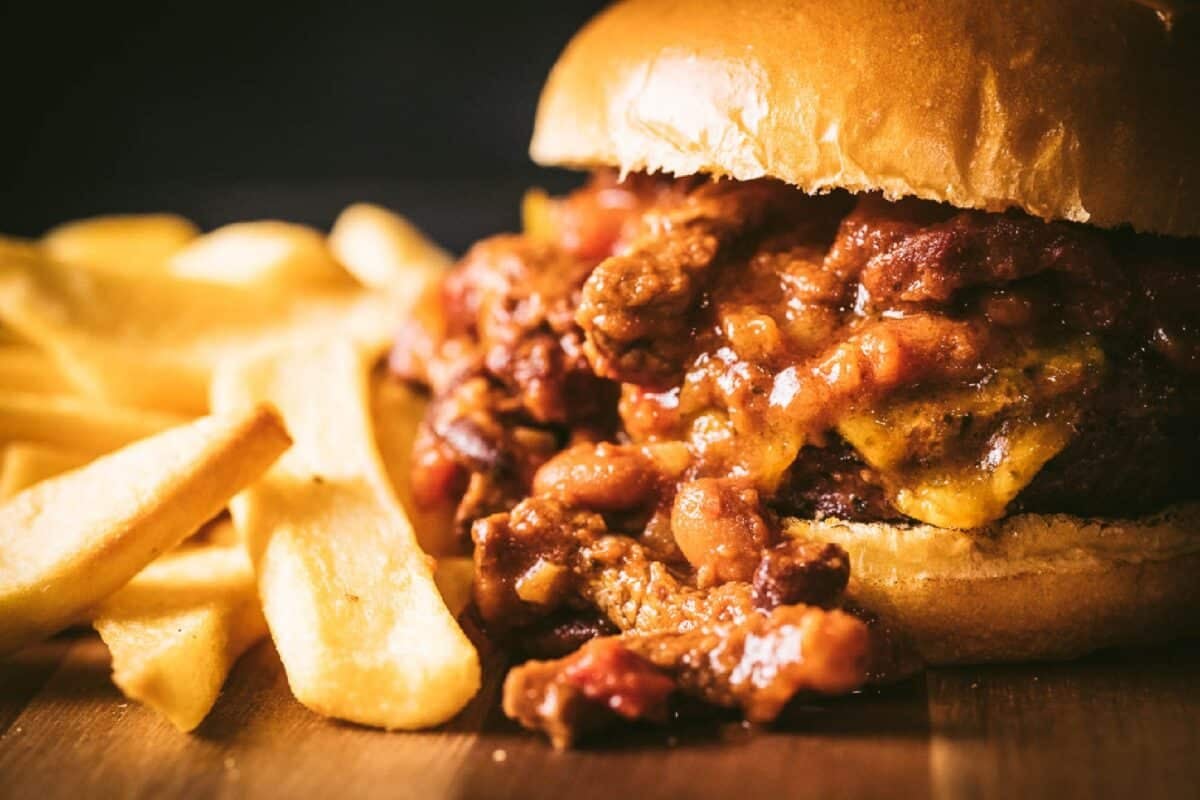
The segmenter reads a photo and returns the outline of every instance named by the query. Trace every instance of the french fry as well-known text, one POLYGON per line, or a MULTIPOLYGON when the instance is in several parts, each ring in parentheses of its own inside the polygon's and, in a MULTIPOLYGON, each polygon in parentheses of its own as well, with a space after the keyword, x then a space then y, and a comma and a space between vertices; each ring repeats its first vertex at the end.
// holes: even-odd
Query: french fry
POLYGON ((268 631, 259 605, 252 568, 244 548, 207 545, 174 551, 156 560, 99 606, 93 624, 112 655, 113 680, 126 696, 148 706, 167 717, 181 731, 191 731, 202 721, 212 707, 233 663, 268 631))
POLYGON ((430 558, 421 551, 408 521, 388 486, 371 431, 368 391, 368 369, 363 352, 342 341, 318 349, 304 348, 274 358, 253 360, 221 371, 214 383, 213 407, 227 411, 266 401, 280 408, 296 445, 260 480, 236 498, 230 508, 254 563, 264 613, 294 696, 310 709, 325 715, 389 729, 413 729, 438 724, 457 714, 479 688, 480 667, 477 653, 456 622, 434 583, 430 558))
POLYGON ((0 344, 0 389, 31 392, 65 393, 71 391, 71 384, 62 373, 53 359, 40 350, 27 345, 17 344, 0 344))
POLYGON ((255 479, 286 449, 290 441, 277 415, 268 408, 253 408, 234 415, 208 417, 168 431, 100 459, 87 466, 33 486, 0 505, 0 655, 57 632, 125 584, 152 560, 181 542, 218 513, 235 493, 255 479))
POLYGON ((304 288, 326 284, 348 283, 349 277, 330 252, 322 235, 311 227, 279 221, 256 221, 230 224, 202 236, 171 258, 169 269, 172 274, 181 278, 251 287, 267 286, 276 291, 282 288, 304 288))
POLYGON ((0 271, 0 321, 51 354, 68 380, 83 394, 113 404, 197 414, 206 413, 210 377, 217 363, 230 357, 268 351, 298 340, 321 341, 337 331, 377 345, 386 342, 393 332, 397 313, 394 299, 352 287, 305 294, 242 290, 217 284, 73 269, 31 258, 13 260, 0 271))
POLYGON ((134 214, 100 216, 66 223, 51 230, 42 239, 42 247, 51 258, 64 264, 142 275, 163 272, 169 257, 199 234, 198 228, 189 220, 173 214, 134 214))
POLYGON ((72 395, 46 395, 0 390, 0 441, 31 440, 95 455, 107 452, 181 424, 187 419, 177 415, 102 404, 72 395))
POLYGON ((454 526, 455 504, 448 504, 443 508, 426 509, 417 506, 412 495, 410 479, 412 468, 413 443, 427 404, 426 400, 403 383, 389 377, 385 371, 377 370, 372 374, 371 387, 372 417, 378 449, 391 486, 408 516, 421 548, 427 553, 438 557, 456 553, 458 549, 454 526))
POLYGON ((6 446, 0 466, 0 501, 5 500, 35 484, 81 466, 93 459, 93 455, 40 443, 28 442, 14 442, 6 446))
POLYGON ((340 262, 365 286, 392 290, 404 295, 415 297, 426 282, 446 270, 453 263, 450 255, 431 241, 407 219, 384 208, 365 203, 348 206, 336 220, 329 236, 329 246, 340 262))
POLYGON ((472 600, 474 573, 474 563, 471 557, 459 556, 438 559, 434 572, 435 582, 448 610, 457 618, 472 600))

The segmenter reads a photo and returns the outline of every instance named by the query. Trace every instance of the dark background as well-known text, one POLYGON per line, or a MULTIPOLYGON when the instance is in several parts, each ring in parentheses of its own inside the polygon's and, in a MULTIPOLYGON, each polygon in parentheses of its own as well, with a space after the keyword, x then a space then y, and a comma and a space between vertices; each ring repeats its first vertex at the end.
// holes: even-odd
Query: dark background
POLYGON ((538 168, 529 161, 527 150, 540 83, 571 34, 605 4, 597 0, 485 3, 170 3, 61 3, 0 1, 0 232, 32 236, 65 219, 101 213, 170 210, 189 216, 206 228, 237 219, 276 217, 327 226, 344 204, 359 199, 385 203, 407 214, 449 246, 459 250, 479 236, 516 226, 520 193, 531 183, 562 189, 578 177, 538 168))

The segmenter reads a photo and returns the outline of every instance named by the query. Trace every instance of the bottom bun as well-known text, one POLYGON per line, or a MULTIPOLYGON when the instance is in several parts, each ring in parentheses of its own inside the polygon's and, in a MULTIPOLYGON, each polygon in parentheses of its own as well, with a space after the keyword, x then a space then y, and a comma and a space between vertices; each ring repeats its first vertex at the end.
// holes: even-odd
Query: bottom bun
POLYGON ((926 662, 935 664, 1072 658, 1103 647, 1151 643, 1200 633, 1200 504, 1187 504, 1136 520, 1099 520, 1060 515, 1019 514, 978 530, 960 531, 915 524, 855 523, 833 520, 788 520, 784 530, 793 537, 839 543, 850 555, 852 565, 848 599, 908 636, 926 662))

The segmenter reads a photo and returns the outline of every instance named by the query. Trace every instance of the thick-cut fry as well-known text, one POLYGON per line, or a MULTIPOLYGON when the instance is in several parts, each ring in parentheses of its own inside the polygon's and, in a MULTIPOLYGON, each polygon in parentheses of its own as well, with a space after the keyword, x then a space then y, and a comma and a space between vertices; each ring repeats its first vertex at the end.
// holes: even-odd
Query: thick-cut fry
POLYGON ((81 466, 94 458, 94 455, 45 444, 30 442, 15 442, 6 446, 0 466, 0 501, 5 500, 35 484, 81 466))
POLYGON ((162 273, 169 258, 200 233, 198 228, 186 218, 170 214, 134 214, 101 216, 69 222, 54 228, 43 237, 42 246, 50 257, 64 264, 136 274, 162 273))
POLYGON ((449 611, 457 618, 471 601, 474 576, 474 563, 472 557, 448 557, 438 559, 434 572, 435 582, 449 611))
POLYGON ((311 227, 279 221, 259 221, 230 224, 198 238, 172 258, 169 267, 171 274, 181 278, 251 287, 265 287, 270 291, 291 288, 304 288, 331 283, 348 283, 349 277, 330 252, 322 235, 311 227))
POLYGON ((80 469, 40 483, 0 505, 0 653, 8 652, 62 629, 126 583, 146 565, 190 535, 225 506, 232 495, 258 477, 290 443, 277 415, 267 408, 253 408, 237 414, 206 418, 171 430, 96 461, 80 469))
POLYGON ((27 392, 65 393, 71 391, 71 384, 64 376, 53 359, 40 350, 27 345, 15 344, 0 344, 0 389, 27 392))
POLYGON ((378 448, 391 485, 409 518, 420 545, 425 552, 435 556, 449 555, 459 551, 455 538, 454 521, 455 508, 452 503, 441 508, 427 509, 418 507, 413 499, 410 482, 413 446, 418 424, 423 417, 427 401, 400 381, 391 379, 384 370, 377 370, 372 376, 371 388, 372 416, 378 448))
POLYGON ((100 605, 93 624, 112 654, 113 680, 127 697, 145 704, 167 717, 179 730, 190 731, 200 723, 212 707, 232 665, 244 651, 267 634, 266 625, 258 601, 252 567, 243 547, 204 546, 174 551, 155 561, 100 605))
POLYGON ((364 285, 375 288, 392 290, 403 295, 415 297, 427 281, 446 270, 452 262, 450 255, 431 241, 408 220, 382 207, 364 203, 348 206, 336 220, 329 237, 329 246, 340 262, 364 285))
POLYGON ((244 290, 198 281, 142 277, 73 269, 34 259, 14 259, 0 274, 0 320, 49 353, 80 392, 111 403, 197 414, 206 412, 210 373, 222 359, 279 348, 284 343, 300 340, 321 341, 336 331, 376 344, 386 343, 393 331, 396 317, 395 301, 381 294, 350 288, 302 294, 244 290))
POLYGON ((183 423, 186 418, 175 415, 101 404, 71 395, 45 395, 0 390, 0 441, 32 440, 92 454, 104 453, 183 423))
POLYGON ((437 591, 429 558, 420 550, 407 519, 388 486, 371 431, 366 358, 350 344, 335 341, 324 348, 297 350, 281 357, 250 362, 220 373, 214 384, 213 407, 228 410, 268 401, 279 407, 296 443, 274 468, 230 504, 233 515, 254 562, 263 609, 295 697, 319 713, 374 726, 408 729, 438 724, 455 715, 477 691, 480 678, 479 658, 437 591))

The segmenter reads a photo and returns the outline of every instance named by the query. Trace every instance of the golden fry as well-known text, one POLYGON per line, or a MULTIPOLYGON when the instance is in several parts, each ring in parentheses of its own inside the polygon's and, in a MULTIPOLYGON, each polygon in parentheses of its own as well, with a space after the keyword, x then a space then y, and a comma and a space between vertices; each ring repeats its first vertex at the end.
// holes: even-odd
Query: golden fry
POLYGON ((0 653, 8 652, 61 630, 122 586, 155 558, 175 546, 223 509, 233 495, 260 475, 288 446, 289 440, 276 413, 266 408, 255 408, 233 415, 209 417, 170 430, 105 457, 75 471, 37 484, 0 505, 0 653))
POLYGON ((225 359, 277 349, 287 343, 306 340, 320 342, 337 331, 380 346, 390 338, 397 318, 395 301, 381 294, 350 288, 304 294, 251 291, 199 281, 144 277, 72 269, 57 264, 30 259, 14 261, 0 273, 0 321, 48 352, 79 392, 115 405, 127 405, 192 414, 206 413, 210 377, 217 363, 225 359))
POLYGON ((415 298, 428 281, 446 270, 452 262, 451 256, 429 239, 407 219, 384 208, 365 203, 348 206, 336 220, 329 237, 329 246, 341 263, 365 286, 391 290, 406 297, 415 298))
POLYGON ((210 711, 233 664, 249 647, 267 634, 266 623, 259 606, 252 567, 243 547, 206 546, 174 551, 155 561, 99 606, 93 624, 112 654, 113 680, 125 695, 162 713, 181 731, 192 731, 210 711))
POLYGON ((250 287, 259 287, 275 291, 349 282, 349 276, 331 254, 322 235, 311 227, 279 221, 259 221, 230 224, 198 238, 172 258, 169 267, 171 274, 180 278, 250 287))
POLYGON ((101 404, 74 395, 45 395, 0 390, 0 441, 31 440, 92 454, 104 453, 184 423, 186 418, 175 415, 101 404))
POLYGON ((55 228, 44 236, 41 245, 50 258, 70 266, 100 269, 139 275, 162 273, 169 258, 199 234, 198 228, 187 219, 173 214, 133 214, 101 216, 69 222, 55 228))
POLYGON ((274 358, 254 360, 221 372, 214 384, 213 407, 227 410, 267 401, 280 408, 296 445, 264 476, 231 503, 232 514, 253 559, 264 612, 294 695, 302 704, 322 714, 378 727, 410 729, 439 724, 458 713, 479 688, 479 656, 458 625, 435 585, 429 558, 421 551, 408 521, 390 489, 375 446, 369 411, 367 356, 347 342, 333 342, 324 348, 303 348, 274 358))

